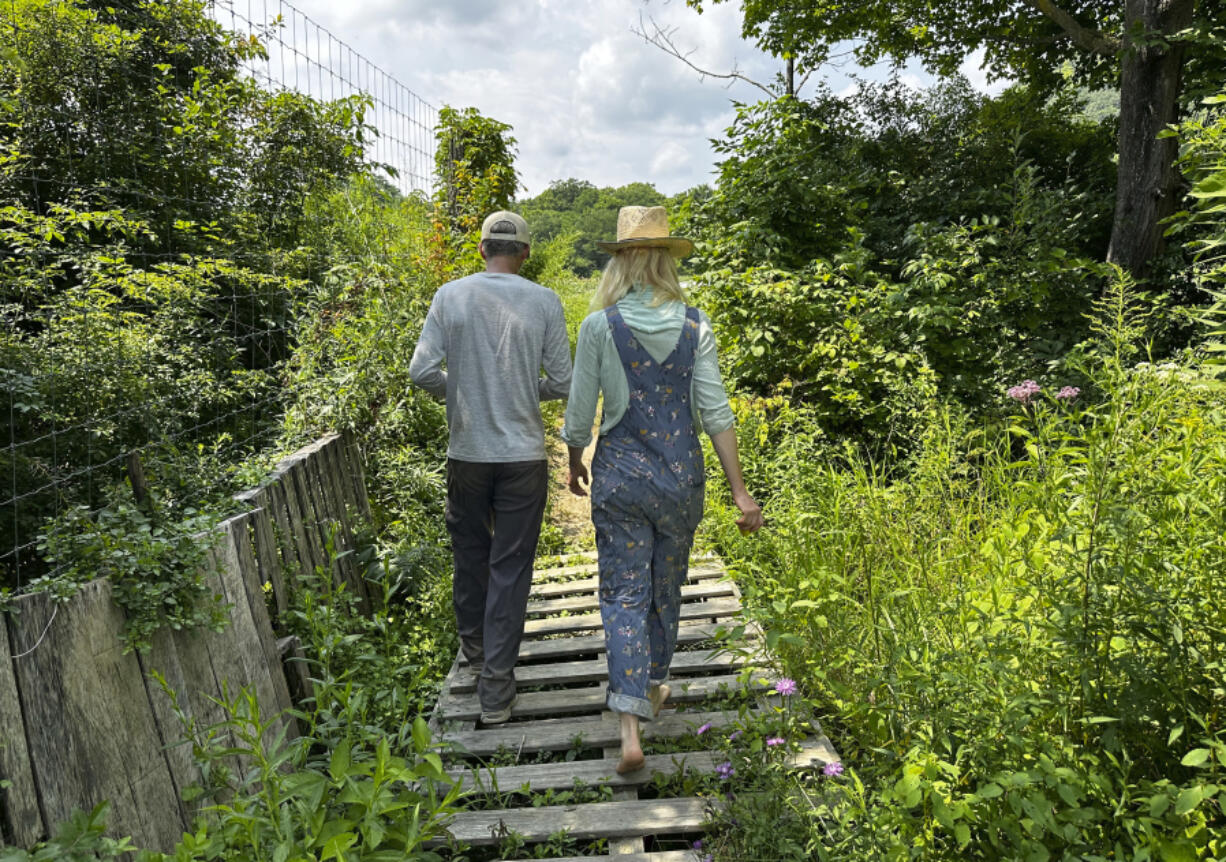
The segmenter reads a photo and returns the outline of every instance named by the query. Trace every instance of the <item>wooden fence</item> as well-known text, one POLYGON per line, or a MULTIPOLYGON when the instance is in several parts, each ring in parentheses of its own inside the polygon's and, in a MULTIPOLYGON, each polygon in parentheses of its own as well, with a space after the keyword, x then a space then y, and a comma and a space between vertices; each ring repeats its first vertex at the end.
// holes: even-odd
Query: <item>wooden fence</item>
POLYGON ((203 728, 223 719, 216 700, 247 687, 256 693, 262 716, 271 717, 291 706, 291 689, 310 689, 302 662, 283 663, 294 651, 293 638, 276 639, 277 621, 288 609, 298 573, 322 567, 369 607, 367 588, 352 554, 354 524, 370 515, 359 454, 351 439, 333 435, 315 442, 280 463, 263 486, 238 496, 251 510, 222 522, 211 555, 213 588, 229 607, 229 624, 222 632, 161 630, 147 653, 123 653, 121 638, 125 615, 111 599, 111 585, 105 578, 88 584, 71 600, 58 604, 45 594, 22 596, 13 615, 0 618, 0 780, 10 784, 0 791, 0 842, 29 847, 77 809, 89 809, 104 799, 111 802, 110 833, 131 836, 137 846, 169 852, 191 824, 196 809, 181 800, 181 791, 200 780, 188 746, 174 744, 183 737, 181 724, 152 674, 158 671, 178 694, 180 709, 203 728))

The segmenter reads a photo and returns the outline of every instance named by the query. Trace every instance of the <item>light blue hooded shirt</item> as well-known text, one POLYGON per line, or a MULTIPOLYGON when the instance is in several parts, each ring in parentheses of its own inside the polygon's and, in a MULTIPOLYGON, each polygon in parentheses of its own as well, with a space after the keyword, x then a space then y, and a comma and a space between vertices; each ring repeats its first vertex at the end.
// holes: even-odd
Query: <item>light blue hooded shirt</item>
MULTIPOLYGON (((570 391, 561 437, 568 445, 581 448, 590 444, 599 395, 603 392, 604 410, 600 433, 607 433, 621 421, 629 402, 629 388, 604 309, 588 315, 581 324, 578 336, 570 391)), ((691 387, 691 410, 696 431, 716 434, 733 427, 734 419, 719 369, 715 339, 709 318, 700 310, 698 341, 691 387)), ((664 360, 676 346, 685 317, 685 303, 673 301, 651 306, 652 290, 637 285, 616 305, 621 315, 640 343, 657 362, 664 360)))

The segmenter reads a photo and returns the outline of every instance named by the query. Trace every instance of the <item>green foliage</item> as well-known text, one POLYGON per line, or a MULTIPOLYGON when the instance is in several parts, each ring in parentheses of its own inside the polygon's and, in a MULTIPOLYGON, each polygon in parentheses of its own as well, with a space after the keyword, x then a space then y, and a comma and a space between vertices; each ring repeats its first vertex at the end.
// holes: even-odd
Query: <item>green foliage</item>
MULTIPOLYGON (((324 105, 299 94, 266 92, 240 73, 243 61, 264 55, 263 45, 225 30, 206 13, 206 2, 176 0, 98 8, 93 4, 30 0, 5 7, 6 26, 0 29, 0 50, 13 60, 0 66, 0 125, 5 129, 0 149, 0 198, 41 212, 45 204, 83 196, 97 209, 121 209, 153 226, 149 247, 160 252, 202 250, 200 245, 163 244, 174 224, 185 221, 215 226, 246 250, 259 254, 270 239, 292 241, 301 220, 301 200, 307 192, 360 170, 369 127, 364 124, 365 100, 352 98, 324 105)), ((204 237, 174 234, 180 242, 204 237)))
MULTIPOLYGON (((20 505, 4 507, 0 528, 18 546, 29 548, 48 517, 75 505, 97 509, 127 453, 141 450, 150 464, 175 465, 162 486, 178 499, 171 519, 183 516, 183 497, 206 487, 275 436, 283 409, 280 368, 289 355, 297 300, 306 294, 312 254, 297 246, 307 229, 304 202, 363 170, 366 103, 358 98, 323 104, 297 94, 264 92, 240 72, 243 61, 262 55, 260 42, 228 32, 206 14, 207 3, 188 0, 112 5, 27 0, 5 6, 0 36, 0 246, 0 348, 12 443, 0 458, 20 505)), ((12 587, 46 573, 45 560, 7 556, 2 585, 12 587)), ((233 488, 215 482, 207 496, 224 497, 233 488)))
POLYGON ((1061 216, 1058 233, 1068 252, 1101 259, 1107 247, 1115 179, 1111 128, 1077 118, 1076 93, 1066 88, 1050 101, 1023 87, 1013 87, 994 99, 977 94, 963 78, 952 78, 924 92, 912 90, 895 78, 883 83, 860 82, 857 92, 840 98, 822 89, 808 102, 790 98, 738 107, 737 119, 714 148, 725 156, 715 194, 695 208, 687 226, 701 241, 699 253, 711 263, 736 267, 765 263, 795 269, 817 257, 830 257, 847 246, 862 243, 882 259, 881 268, 897 271, 912 253, 904 240, 917 223, 942 227, 972 218, 1009 217, 1017 169, 1030 164, 1035 194, 1065 198, 1051 214, 1061 216))
MULTIPOLYGON (((66 821, 59 825, 54 836, 48 841, 39 844, 29 850, 14 847, 0 848, 0 862, 102 862, 131 859, 134 848, 129 839, 113 839, 106 836, 106 820, 110 804, 104 801, 99 803, 89 812, 77 811, 66 821)), ((139 852, 135 857, 138 862, 152 862, 155 856, 146 852, 139 852)))
POLYGON ((573 259, 569 265, 579 276, 588 276, 602 267, 609 257, 595 246, 596 241, 615 239, 616 235, 617 213, 622 206, 646 206, 665 205, 670 208, 670 216, 674 215, 676 201, 671 201, 648 183, 636 182, 620 187, 598 188, 586 181, 571 178, 555 181, 539 195, 522 202, 522 213, 529 224, 535 244, 543 240, 553 242, 562 236, 573 235, 573 259))
MULTIPOLYGON (((349 738, 320 748, 321 739, 308 735, 287 739, 286 716, 261 716, 257 698, 247 690, 219 702, 227 718, 205 729, 179 711, 193 747, 193 756, 213 783, 196 791, 217 798, 171 855, 157 857, 165 862, 260 859, 279 860, 441 860, 440 856, 422 845, 439 835, 460 794, 459 785, 447 777, 424 720, 418 717, 391 737, 357 722, 358 714, 343 711, 336 717, 349 725, 349 738), (240 774, 221 767, 236 761, 245 765, 240 774)), ((166 689, 177 709, 175 694, 166 689)))
POLYGON ((809 407, 805 420, 825 434, 871 442, 907 434, 908 417, 914 415, 920 402, 933 395, 933 376, 920 353, 896 346, 901 340, 887 302, 891 286, 872 273, 861 271, 854 259, 815 262, 803 272, 793 273, 757 267, 738 274, 728 270, 711 271, 698 278, 693 295, 716 321, 724 367, 746 392, 761 397, 783 397, 757 406, 767 410, 785 407, 783 399, 809 407))
MULTIPOLYGON (((815 69, 850 42, 858 62, 867 66, 886 59, 899 63, 918 57, 930 71, 949 76, 956 73, 968 57, 982 50, 984 68, 993 79, 1023 79, 1045 91, 1058 88, 1069 70, 1077 81, 1091 86, 1117 85, 1121 39, 1125 33, 1125 3, 1078 0, 1048 5, 1021 3, 1002 5, 961 0, 935 5, 919 0, 832 5, 812 0, 748 0, 742 4, 743 34, 777 57, 796 57, 798 72, 815 69), (1068 24, 1056 23, 1061 12, 1068 24)), ((1222 8, 1218 2, 1188 4, 1192 28, 1178 37, 1193 54, 1205 53, 1206 66, 1221 55, 1208 40, 1194 38, 1198 30, 1220 24, 1222 8)), ((687 0, 687 5, 699 9, 725 0, 687 0)), ((1146 34, 1161 45, 1169 34, 1146 34)), ((1202 75, 1220 74, 1220 64, 1217 74, 1204 67, 1195 70, 1202 75)), ((1129 25, 1141 23, 1129 15, 1129 25)))
MULTIPOLYGON (((914 456, 905 464, 881 467, 853 454, 818 450, 811 439, 781 434, 764 447, 744 449, 749 474, 768 481, 771 530, 747 542, 726 522, 718 545, 744 574, 744 592, 789 672, 830 711, 836 745, 854 770, 836 793, 795 815, 807 824, 810 858, 954 859, 1044 858, 1221 859, 1226 823, 1218 797, 1226 765, 1222 677, 1226 622, 1221 601, 1226 545, 1221 505, 1226 463, 1226 423, 1216 391, 1193 365, 1144 363, 1145 307, 1117 281, 1096 309, 1094 339, 1081 351, 1082 373, 1098 397, 1093 402, 1037 395, 1001 425, 977 426, 960 411, 933 406, 914 456)), ((782 782, 782 798, 805 798, 798 786, 782 782)))
POLYGON ((95 514, 83 506, 73 507, 52 521, 40 541, 40 549, 57 569, 54 577, 33 581, 26 591, 51 590, 61 602, 71 596, 79 585, 98 578, 110 579, 113 598, 125 611, 125 648, 148 650, 151 636, 164 625, 176 630, 203 626, 219 632, 229 617, 208 585, 211 571, 208 553, 217 536, 212 532, 218 520, 217 514, 187 510, 182 521, 151 517, 135 505, 114 498, 95 514))
POLYGON ((520 180, 513 164, 516 140, 510 136, 511 126, 482 115, 473 107, 460 110, 444 105, 440 110, 436 132, 435 177, 436 187, 435 198, 440 214, 436 228, 443 232, 444 247, 455 259, 454 267, 460 275, 479 269, 480 259, 477 251, 480 227, 485 217, 493 211, 509 209, 520 180))
POLYGON ((1190 185, 1190 209, 1174 216, 1171 233, 1181 234, 1196 258, 1196 278, 1207 287, 1220 288, 1226 284, 1226 229, 1223 215, 1226 209, 1226 91, 1205 100, 1201 109, 1170 134, 1180 137, 1181 150, 1180 165, 1190 185))

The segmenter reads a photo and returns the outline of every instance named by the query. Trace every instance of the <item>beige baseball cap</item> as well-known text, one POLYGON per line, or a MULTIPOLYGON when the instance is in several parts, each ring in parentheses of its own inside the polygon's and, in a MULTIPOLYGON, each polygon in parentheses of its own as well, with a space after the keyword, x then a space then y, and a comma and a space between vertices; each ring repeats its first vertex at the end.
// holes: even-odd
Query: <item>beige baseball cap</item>
POLYGON ((508 211, 497 211, 487 216, 483 223, 481 231, 481 240, 502 240, 519 242, 525 244, 530 244, 529 230, 526 221, 518 214, 508 211))

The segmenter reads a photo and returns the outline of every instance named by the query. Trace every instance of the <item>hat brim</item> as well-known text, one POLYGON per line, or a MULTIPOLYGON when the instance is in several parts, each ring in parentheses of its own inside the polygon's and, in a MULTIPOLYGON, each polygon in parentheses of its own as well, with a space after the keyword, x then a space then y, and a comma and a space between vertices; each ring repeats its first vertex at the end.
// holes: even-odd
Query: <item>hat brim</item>
POLYGON ((638 238, 612 242, 599 241, 595 243, 598 248, 611 254, 630 248, 666 248, 676 257, 685 257, 693 252, 693 242, 685 237, 665 237, 663 238, 638 238))

